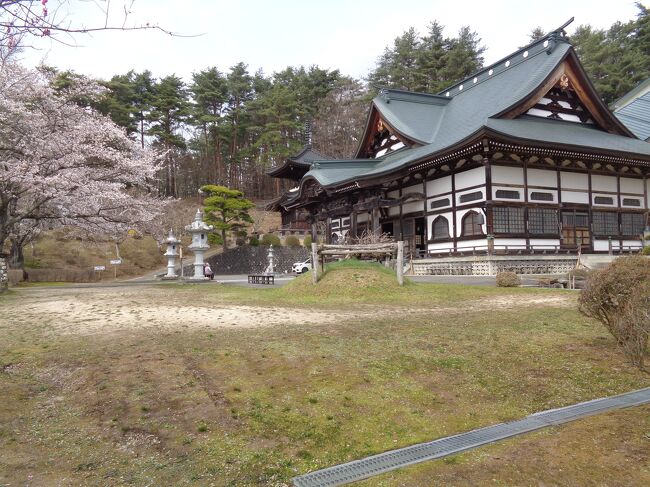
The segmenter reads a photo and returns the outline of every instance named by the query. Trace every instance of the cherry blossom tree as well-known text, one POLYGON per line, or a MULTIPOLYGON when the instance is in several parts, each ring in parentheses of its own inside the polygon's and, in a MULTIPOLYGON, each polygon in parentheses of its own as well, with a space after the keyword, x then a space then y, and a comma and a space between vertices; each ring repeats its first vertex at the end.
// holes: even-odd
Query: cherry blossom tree
POLYGON ((30 70, 13 63, 5 63, 0 69, 0 251, 10 238, 25 240, 25 229, 66 225, 74 225, 82 231, 115 234, 125 233, 130 228, 145 227, 165 205, 155 194, 155 174, 159 169, 155 154, 129 139, 124 130, 89 106, 86 102, 100 95, 102 88, 93 81, 80 77, 63 87, 53 88, 51 73, 46 70, 30 70))
POLYGON ((75 23, 68 18, 68 13, 74 11, 75 3, 79 4, 83 0, 0 0, 0 49, 11 50, 22 44, 23 40, 28 37, 49 37, 65 44, 75 44, 75 34, 86 34, 99 31, 158 30, 170 35, 178 35, 156 24, 147 22, 140 24, 132 23, 129 18, 136 0, 124 0, 111 2, 111 0, 93 0, 98 13, 93 23, 89 24, 75 23))

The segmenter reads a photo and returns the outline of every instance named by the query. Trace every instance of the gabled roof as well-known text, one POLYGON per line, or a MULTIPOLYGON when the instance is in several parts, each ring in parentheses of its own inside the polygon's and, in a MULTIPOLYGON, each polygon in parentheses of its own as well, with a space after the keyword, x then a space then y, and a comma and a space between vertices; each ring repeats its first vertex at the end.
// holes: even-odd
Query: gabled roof
POLYGON ((304 174, 308 171, 312 163, 317 160, 328 160, 330 158, 312 149, 310 145, 305 145, 301 151, 294 156, 287 158, 281 166, 272 169, 267 172, 268 176, 296 180, 300 180, 304 174))
POLYGON ((476 142, 477 138, 490 133, 529 143, 533 141, 583 148, 589 154, 596 149, 646 158, 650 155, 650 145, 639 141, 609 110, 598 96, 567 39, 558 32, 554 32, 435 95, 429 95, 398 90, 383 90, 372 102, 370 121, 375 111, 390 128, 416 143, 377 159, 365 160, 362 164, 352 165, 350 161, 321 161, 307 172, 303 181, 314 178, 322 187, 331 188, 358 181, 375 178, 449 152, 466 144, 476 142), (578 123, 533 119, 523 115, 564 76, 568 78, 577 95, 590 112, 596 127, 590 128, 578 123))
POLYGON ((643 140, 650 141, 650 78, 648 78, 614 103, 614 114, 639 138, 643 140))

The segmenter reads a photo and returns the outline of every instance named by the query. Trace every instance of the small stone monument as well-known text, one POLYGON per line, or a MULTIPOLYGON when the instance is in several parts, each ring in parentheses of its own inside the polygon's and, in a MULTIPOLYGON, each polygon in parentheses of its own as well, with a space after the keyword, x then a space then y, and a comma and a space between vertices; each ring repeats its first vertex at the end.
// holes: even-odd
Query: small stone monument
POLYGON ((186 226, 185 230, 189 232, 192 236, 192 243, 187 247, 195 254, 194 269, 194 275, 189 278, 191 280, 207 280, 208 278, 204 276, 204 252, 210 248, 208 241, 208 232, 214 229, 214 227, 206 224, 203 220, 203 215, 201 209, 199 208, 196 213, 194 221, 191 225, 186 226))
POLYGON ((162 278, 169 280, 178 278, 175 271, 175 260, 179 255, 178 249, 178 245, 180 242, 173 234, 172 228, 170 230, 169 235, 166 241, 167 245, 167 249, 164 255, 167 257, 167 274, 162 278))

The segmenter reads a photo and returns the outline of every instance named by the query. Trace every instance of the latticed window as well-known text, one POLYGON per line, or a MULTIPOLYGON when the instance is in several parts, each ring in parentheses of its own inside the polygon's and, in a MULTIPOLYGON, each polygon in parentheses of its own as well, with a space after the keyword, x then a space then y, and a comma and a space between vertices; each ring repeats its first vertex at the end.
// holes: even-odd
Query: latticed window
POLYGON ((592 213, 593 229, 594 234, 607 236, 618 235, 618 215, 614 212, 595 212, 592 213))
POLYGON ((432 237, 434 240, 441 239, 446 239, 450 238, 449 227, 449 223, 446 217, 439 216, 433 221, 432 228, 432 237))
POLYGON ((494 233, 524 233, 525 229, 524 220, 524 207, 493 207, 494 227, 494 233))
POLYGON ((462 220, 463 236, 470 236, 483 235, 482 225, 484 221, 483 216, 478 213, 474 211, 470 211, 464 216, 462 220))
POLYGON ((558 234, 558 215, 557 210, 553 209, 537 208, 528 208, 528 229, 531 234, 558 234))
POLYGON ((643 233, 645 225, 645 218, 643 214, 637 213, 621 213, 621 233, 624 235, 633 236, 631 235, 637 236, 643 233))
POLYGON ((538 192, 534 191, 530 193, 530 198, 531 200, 542 201, 552 201, 554 200, 553 193, 545 192, 538 192))

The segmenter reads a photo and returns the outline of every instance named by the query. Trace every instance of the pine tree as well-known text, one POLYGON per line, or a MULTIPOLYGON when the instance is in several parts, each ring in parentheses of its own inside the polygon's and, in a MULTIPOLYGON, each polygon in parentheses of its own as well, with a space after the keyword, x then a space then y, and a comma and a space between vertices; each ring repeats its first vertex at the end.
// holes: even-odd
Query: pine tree
POLYGON ((202 152, 207 159, 211 159, 209 166, 209 180, 216 183, 223 182, 225 177, 225 169, 223 165, 222 150, 222 129, 221 124, 225 106, 228 99, 228 89, 226 79, 216 68, 212 67, 198 73, 193 73, 193 82, 189 89, 193 96, 192 115, 192 124, 202 132, 202 152))
POLYGON ((180 130, 189 115, 189 105, 187 92, 182 80, 175 75, 171 75, 162 79, 155 85, 149 118, 151 125, 148 133, 154 136, 158 144, 163 147, 166 152, 165 159, 165 181, 164 192, 167 196, 178 197, 177 176, 177 151, 186 149, 186 142, 180 130))
POLYGON ((218 185, 205 185, 200 188, 202 192, 207 195, 204 200, 204 212, 206 216, 206 222, 213 225, 221 234, 221 241, 224 252, 227 250, 227 234, 228 232, 245 223, 253 223, 253 221, 248 211, 255 207, 255 204, 245 198, 243 192, 218 185))

